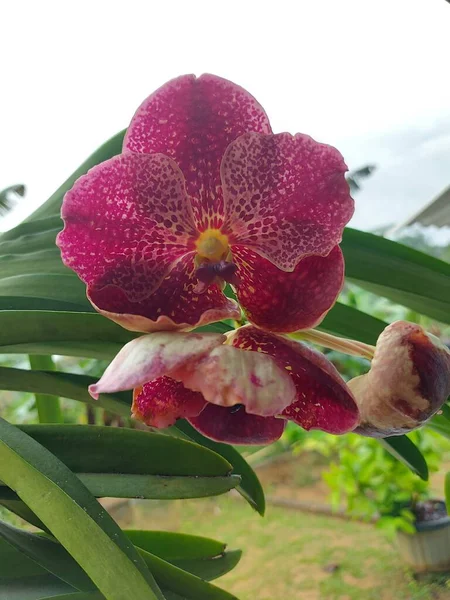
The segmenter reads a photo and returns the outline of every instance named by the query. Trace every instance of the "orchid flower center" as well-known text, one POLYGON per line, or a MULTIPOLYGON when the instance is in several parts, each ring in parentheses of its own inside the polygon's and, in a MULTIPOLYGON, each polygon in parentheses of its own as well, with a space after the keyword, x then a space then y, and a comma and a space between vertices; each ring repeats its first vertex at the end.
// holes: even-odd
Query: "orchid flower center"
POLYGON ((201 258, 206 259, 212 262, 218 262, 224 259, 229 252, 228 237, 220 232, 220 230, 208 228, 200 234, 195 243, 198 257, 201 258))

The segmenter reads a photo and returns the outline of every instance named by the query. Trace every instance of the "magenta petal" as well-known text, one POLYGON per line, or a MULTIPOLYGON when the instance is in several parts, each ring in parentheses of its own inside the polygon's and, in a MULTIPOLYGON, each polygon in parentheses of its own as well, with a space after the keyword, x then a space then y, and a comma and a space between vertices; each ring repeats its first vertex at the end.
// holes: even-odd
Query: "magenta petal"
POLYGON ((184 387, 182 383, 174 380, 168 377, 164 376, 146 384, 142 387, 135 390, 133 397, 133 403, 132 412, 134 417, 148 425, 158 428, 165 428, 171 426, 180 418, 194 417, 198 416, 205 406, 206 402, 200 393, 191 391, 184 387))
POLYGON ((170 159, 161 155, 142 155, 129 154, 117 156, 95 167, 76 181, 73 187, 65 196, 62 208, 62 217, 65 222, 65 229, 59 234, 57 242, 61 250, 64 264, 74 270, 85 283, 98 289, 107 286, 114 286, 121 290, 128 300, 136 302, 144 300, 156 289, 178 260, 194 248, 194 241, 197 235, 189 201, 185 193, 183 175, 175 163, 170 159))
POLYGON ((235 245, 233 249, 233 257, 238 268, 237 273, 239 283, 236 287, 238 300, 245 311, 248 319, 253 323, 263 329, 276 332, 292 332, 317 326, 335 302, 344 282, 344 263, 342 253, 337 245, 328 256, 309 256, 300 261, 293 272, 287 272, 277 268, 271 262, 245 247, 235 245))
POLYGON ((124 150, 140 153, 162 153, 174 159, 184 173, 187 192, 193 199, 194 212, 198 227, 202 230, 208 227, 219 228, 223 221, 223 200, 220 177, 220 163, 228 145, 242 134, 250 131, 271 133, 269 121, 263 109, 247 91, 231 82, 213 75, 205 74, 198 78, 193 75, 181 76, 165 84, 144 101, 132 119, 124 141, 124 150))
POLYGON ((269 444, 280 438, 284 430, 286 423, 284 419, 272 417, 264 417, 247 414, 243 406, 238 410, 234 408, 226 408, 214 405, 208 403, 199 415, 199 416, 187 419, 200 433, 213 440, 230 444, 251 445, 269 444))
POLYGON ((267 135, 247 133, 228 146, 221 168, 225 202, 226 221, 222 231, 229 236, 230 243, 246 246, 269 260, 280 269, 291 272, 301 259, 310 255, 326 256, 341 240, 343 228, 350 219, 355 209, 345 177, 347 168, 341 155, 335 148, 315 142, 312 138, 299 134, 293 136, 289 134, 267 135))
POLYGON ((222 345, 225 338, 222 334, 208 333, 157 332, 139 337, 127 343, 116 356, 107 368, 99 381, 88 388, 90 393, 96 400, 100 393, 111 393, 135 388, 164 375, 171 375, 172 371, 179 369, 209 353, 214 348, 222 345))
POLYGON ((284 367, 293 379, 297 393, 296 400, 282 412, 282 416, 297 423, 307 430, 314 429, 320 429, 329 433, 340 434, 353 430, 359 421, 359 412, 351 392, 333 365, 321 354, 302 344, 263 331, 253 326, 246 326, 237 330, 232 336, 233 346, 244 349, 266 353, 272 356, 280 366, 284 367))
POLYGON ((131 301, 127 296, 124 290, 116 286, 106 286, 100 289, 88 288, 88 297, 98 311, 129 330, 147 332, 178 329, 187 330, 225 319, 241 319, 241 310, 236 302, 226 297, 217 284, 210 285, 202 294, 194 293, 198 283, 196 276, 193 253, 182 258, 162 282, 159 288, 147 298, 138 302, 131 301))

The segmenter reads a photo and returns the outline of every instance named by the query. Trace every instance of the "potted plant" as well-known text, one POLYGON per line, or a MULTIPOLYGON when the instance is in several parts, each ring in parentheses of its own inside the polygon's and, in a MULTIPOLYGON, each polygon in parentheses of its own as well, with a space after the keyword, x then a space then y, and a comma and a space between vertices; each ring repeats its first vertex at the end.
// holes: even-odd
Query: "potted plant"
MULTIPOLYGON (((450 571, 450 519, 443 501, 432 498, 429 481, 422 479, 393 457, 377 440, 350 434, 342 437, 317 436, 306 445, 332 459, 329 467, 323 476, 331 491, 331 501, 334 508, 344 505, 351 516, 369 521, 376 520, 376 525, 396 541, 402 560, 416 572, 450 571)), ((410 436, 425 457, 430 471, 438 471, 441 453, 447 449, 448 442, 428 429, 414 432, 410 436)))

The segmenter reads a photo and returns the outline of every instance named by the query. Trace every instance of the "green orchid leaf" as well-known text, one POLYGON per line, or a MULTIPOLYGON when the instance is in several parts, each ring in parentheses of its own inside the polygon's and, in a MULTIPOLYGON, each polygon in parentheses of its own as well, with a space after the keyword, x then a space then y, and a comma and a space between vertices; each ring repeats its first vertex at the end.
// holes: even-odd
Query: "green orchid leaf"
POLYGON ((341 246, 344 254, 346 267, 346 277, 353 281, 365 289, 400 304, 445 323, 450 323, 450 264, 446 263, 426 254, 376 235, 352 229, 346 228, 341 246))
MULTIPOLYGON (((89 597, 91 593, 76 593, 76 590, 61 580, 48 573, 47 574, 17 578, 0 579, 0 600, 41 600, 45 598, 49 598, 62 597, 67 598, 82 597, 89 597)), ((98 592, 92 592, 94 599, 95 597, 104 599, 103 595, 98 595, 98 592)))
POLYGON ((96 590, 96 587, 86 573, 65 549, 59 544, 46 537, 27 532, 19 529, 0 521, 0 536, 30 559, 34 561, 44 569, 57 577, 77 590, 84 591, 96 590))
POLYGON ((260 482, 255 472, 236 449, 229 445, 216 442, 205 437, 194 429, 187 421, 181 420, 171 428, 175 435, 180 435, 210 449, 224 457, 233 466, 233 472, 241 477, 241 483, 236 489, 259 514, 264 515, 265 509, 265 501, 264 492, 260 482))
POLYGON ((220 455, 195 443, 165 435, 122 427, 118 428, 92 425, 24 425, 19 428, 55 455, 74 472, 81 473, 182 476, 212 477, 229 475, 232 469, 231 464, 220 455))
POLYGON ((55 456, 35 440, 19 429, 0 419, 0 480, 16 492, 19 497, 38 517, 73 557, 102 593, 110 600, 132 600, 138 597, 165 600, 150 572, 132 544, 113 520, 69 469, 55 456))
POLYGON ((375 345, 378 337, 388 324, 383 321, 354 308, 338 302, 333 307, 327 314, 325 318, 316 329, 339 336, 358 340, 365 343, 375 345))
POLYGON ((86 403, 96 407, 100 407, 112 413, 125 417, 130 417, 131 411, 131 392, 118 392, 114 394, 101 394, 98 400, 93 400, 88 391, 88 386, 96 382, 97 378, 69 373, 45 371, 31 371, 7 367, 0 367, 0 389, 5 390, 45 394, 56 394, 60 397, 72 399, 86 403))
POLYGON ((237 600, 235 596, 195 576, 144 550, 140 549, 139 550, 146 563, 154 574, 157 581, 163 590, 168 590, 190 600, 237 600))
POLYGON ((226 548, 226 544, 209 538, 198 536, 172 532, 143 530, 125 530, 125 533, 133 544, 156 555, 165 560, 171 562, 190 559, 204 559, 215 558, 223 554, 226 548))
POLYGON ((36 347, 49 349, 51 354, 67 354, 73 356, 73 352, 77 350, 87 357, 107 359, 114 357, 123 345, 138 335, 128 331, 97 313, 71 312, 56 312, 40 310, 0 310, 0 351, 6 353, 12 347, 16 347, 19 351, 31 354, 36 347))
POLYGON ((30 510, 28 506, 19 499, 16 494, 9 489, 0 485, 0 505, 19 517, 38 528, 46 531, 47 529, 40 519, 30 510))
POLYGON ((381 439, 379 441, 386 450, 407 467, 425 481, 427 481, 429 476, 428 467, 425 459, 420 451, 414 443, 406 436, 402 435, 381 439))
POLYGON ((125 533, 135 546, 152 553, 186 571, 208 581, 221 576, 233 569, 241 559, 241 550, 227 551, 226 545, 211 539, 202 537, 163 531, 144 531, 126 530, 125 533))
MULTIPOLYGON (((230 475, 231 464, 214 452, 191 442, 164 435, 131 429, 84 425, 28 425, 20 428, 55 455, 74 472, 94 497, 102 497, 164 499, 195 498, 219 495, 232 489, 240 483, 240 476, 230 475)), ((0 484, 0 500, 11 500, 10 490, 0 484)))

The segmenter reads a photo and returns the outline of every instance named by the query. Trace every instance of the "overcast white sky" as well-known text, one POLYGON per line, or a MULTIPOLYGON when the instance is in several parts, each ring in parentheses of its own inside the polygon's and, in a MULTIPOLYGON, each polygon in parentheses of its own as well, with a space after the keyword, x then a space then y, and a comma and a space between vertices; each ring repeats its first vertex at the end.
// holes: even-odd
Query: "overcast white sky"
POLYGON ((29 189, 26 199, 0 226, 6 230, 42 203, 85 158, 109 137, 127 125, 141 101, 164 82, 180 74, 210 72, 231 79, 253 93, 267 111, 275 131, 305 132, 340 149, 351 169, 375 161, 379 168, 356 197, 358 207, 351 225, 368 229, 384 223, 400 221, 450 184, 450 97, 449 54, 450 5, 444 0, 228 0, 63 0, 0 1, 0 189, 14 183, 25 183, 29 189))

